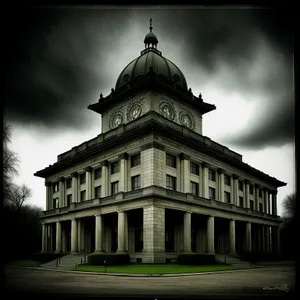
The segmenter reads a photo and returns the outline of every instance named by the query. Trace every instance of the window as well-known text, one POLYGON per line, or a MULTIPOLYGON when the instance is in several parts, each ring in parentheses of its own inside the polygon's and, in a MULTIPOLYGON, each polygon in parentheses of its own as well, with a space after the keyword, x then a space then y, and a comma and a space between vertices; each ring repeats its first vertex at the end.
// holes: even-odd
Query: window
POLYGON ((262 197, 262 189, 259 189, 259 197, 262 197))
POLYGON ((192 163, 191 161, 190 166, 190 173, 192 174, 199 175, 199 165, 195 163, 192 163))
POLYGON ((72 178, 68 178, 66 182, 67 188, 71 188, 72 186, 72 178))
POLYGON ((119 162, 118 161, 111 164, 111 174, 114 174, 119 172, 119 162))
POLYGON ((82 184, 86 183, 86 174, 84 173, 85 174, 81 174, 80 177, 80 184, 82 184))
POLYGON ((72 202, 72 194, 68 194, 67 197, 67 206, 70 206, 72 202))
POLYGON ((140 189, 139 188, 141 187, 140 180, 140 175, 136 175, 138 176, 134 176, 131 178, 131 182, 132 190, 140 189))
POLYGON ((240 196, 239 199, 239 205, 240 207, 244 207, 243 199, 244 198, 240 196))
POLYGON ((141 156, 142 155, 138 154, 131 157, 131 168, 137 166, 141 164, 141 156))
POLYGON ((224 195, 225 203, 229 203, 230 205, 231 201, 231 196, 230 192, 226 192, 225 190, 224 195))
POLYGON ((253 210, 254 210, 254 201, 252 200, 250 200, 250 209, 253 210))
POLYGON ((199 192, 199 184, 195 182, 191 182, 191 193, 194 195, 198 196, 199 192))
POLYGON ((215 188, 213 188, 209 187, 209 198, 211 199, 215 199, 215 188))
POLYGON ((239 190, 242 191, 243 191, 243 182, 239 181, 239 190))
POLYGON ((176 190, 176 177, 170 176, 171 175, 166 175, 166 187, 167 189, 176 190))
POLYGON ((80 194, 80 201, 85 201, 86 199, 86 191, 84 190, 85 191, 81 191, 80 194))
POLYGON ((209 169, 209 180, 214 181, 216 181, 216 174, 214 170, 209 169))
POLYGON ((54 183, 53 186, 53 192, 58 192, 59 190, 59 183, 54 183))
POLYGON ((176 168, 176 157, 167 153, 166 156, 166 165, 171 167, 176 168))
POLYGON ((53 201, 53 209, 59 208, 59 198, 54 198, 53 201))
POLYGON ((97 168, 94 172, 94 174, 95 180, 101 178, 102 176, 102 168, 97 168))
POLYGON ((259 211, 262 212, 263 212, 263 207, 262 203, 259 203, 259 211))
POLYGON ((224 184, 230 186, 231 186, 231 183, 230 176, 226 175, 224 175, 224 184))
POLYGON ((117 180, 116 182, 112 182, 111 185, 111 194, 113 195, 117 193, 118 193, 118 183, 119 183, 117 180))
POLYGON ((249 185, 249 192, 252 196, 253 194, 253 185, 249 185))
POLYGON ((101 186, 97 186, 96 188, 95 186, 95 198, 101 197, 101 186))

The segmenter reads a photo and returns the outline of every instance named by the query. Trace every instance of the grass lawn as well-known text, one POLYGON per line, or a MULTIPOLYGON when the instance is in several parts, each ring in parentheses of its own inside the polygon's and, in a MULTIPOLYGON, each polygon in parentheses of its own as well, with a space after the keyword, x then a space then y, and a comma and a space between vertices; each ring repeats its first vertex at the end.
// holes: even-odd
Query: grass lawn
POLYGON ((40 266, 40 263, 36 261, 28 259, 24 260, 16 260, 9 263, 8 262, 8 266, 14 266, 31 267, 36 267, 40 266))
MULTIPOLYGON (((106 266, 106 273, 119 273, 142 274, 165 274, 188 273, 195 273, 212 271, 231 270, 235 267, 228 265, 211 265, 195 266, 191 266, 172 264, 131 264, 133 265, 113 266, 106 266)), ((78 265, 76 271, 98 272, 105 272, 104 266, 80 265, 78 265)))
POLYGON ((264 262, 257 262, 256 265, 266 266, 270 266, 274 265, 274 266, 278 265, 283 266, 291 266, 295 265, 295 261, 268 261, 264 262))

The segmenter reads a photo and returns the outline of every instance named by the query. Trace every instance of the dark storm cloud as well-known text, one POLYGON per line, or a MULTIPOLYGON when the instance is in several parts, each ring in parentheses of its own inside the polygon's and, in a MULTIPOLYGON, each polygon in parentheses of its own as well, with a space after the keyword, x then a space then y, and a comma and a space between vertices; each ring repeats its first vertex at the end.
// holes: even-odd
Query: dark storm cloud
POLYGON ((271 121, 267 114, 260 113, 255 121, 258 126, 251 126, 249 131, 232 139, 237 144, 263 146, 267 144, 277 144, 284 143, 291 138, 292 122, 286 122, 292 119, 293 98, 291 85, 292 77, 292 37, 289 24, 286 19, 276 11, 255 9, 210 9, 188 10, 161 9, 157 10, 110 10, 94 9, 60 10, 43 9, 24 14, 17 13, 17 23, 10 33, 10 55, 8 64, 7 93, 7 113, 10 120, 19 122, 44 123, 51 127, 57 126, 63 128, 74 127, 81 128, 90 124, 97 118, 96 114, 86 109, 87 104, 96 102, 99 93, 114 86, 118 74, 128 62, 138 56, 142 48, 142 40, 148 29, 148 18, 153 17, 154 32, 158 35, 160 49, 166 57, 172 56, 172 47, 181 48, 183 55, 179 64, 187 75, 190 70, 185 68, 187 64, 199 66, 199 76, 195 75, 195 83, 202 75, 216 79, 229 91, 244 94, 249 101, 254 101, 257 95, 263 95, 262 111, 281 111, 276 118, 277 130, 269 130, 271 121), (258 70, 257 77, 253 68, 262 47, 258 42, 262 40, 284 60, 279 64, 283 69, 258 70), (229 71, 224 77, 218 77, 222 65, 229 71), (282 99, 275 102, 270 100, 279 94, 282 99))

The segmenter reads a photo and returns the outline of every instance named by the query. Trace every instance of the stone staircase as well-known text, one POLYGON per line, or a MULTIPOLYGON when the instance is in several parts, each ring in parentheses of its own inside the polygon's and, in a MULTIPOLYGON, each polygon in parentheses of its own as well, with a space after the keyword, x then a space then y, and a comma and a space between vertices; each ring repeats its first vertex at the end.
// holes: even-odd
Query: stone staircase
POLYGON ((249 268, 254 266, 251 266, 250 262, 240 260, 239 256, 238 255, 222 254, 217 254, 216 252, 215 257, 216 261, 223 263, 229 264, 238 268, 249 268))
POLYGON ((41 267, 53 269, 53 268, 58 269, 70 269, 68 270, 74 269, 76 265, 81 263, 84 259, 86 255, 84 254, 69 254, 65 256, 64 256, 57 260, 57 259, 51 261, 47 263, 41 265, 41 267))

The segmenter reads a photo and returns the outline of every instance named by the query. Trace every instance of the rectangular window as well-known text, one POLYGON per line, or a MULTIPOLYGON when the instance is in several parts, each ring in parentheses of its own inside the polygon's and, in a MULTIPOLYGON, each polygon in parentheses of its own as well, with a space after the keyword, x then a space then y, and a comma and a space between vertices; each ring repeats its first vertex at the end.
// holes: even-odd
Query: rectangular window
POLYGON ((230 192, 226 192, 225 190, 224 195, 225 203, 229 203, 230 205, 231 201, 231 196, 230 192))
POLYGON ((253 195, 253 190, 254 192, 253 186, 254 185, 249 185, 249 194, 253 195))
POLYGON ((209 169, 209 180, 214 181, 216 181, 216 172, 213 170, 209 169))
POLYGON ((259 189, 259 197, 262 197, 262 189, 259 189))
POLYGON ((199 184, 195 182, 192 182, 191 180, 191 193, 196 196, 200 195, 199 194, 199 184))
POLYGON ((135 167, 141 164, 141 156, 142 155, 138 154, 131 157, 131 168, 134 167, 135 167))
POLYGON ((176 168, 176 157, 170 154, 166 153, 166 165, 171 167, 176 168))
POLYGON ((213 188, 209 187, 209 198, 211 199, 215 199, 215 188, 213 188))
POLYGON ((58 192, 59 190, 59 183, 54 183, 53 186, 53 192, 58 192))
POLYGON ((263 207, 262 203, 259 203, 259 211, 262 212, 263 212, 263 207))
POLYGON ((250 200, 250 209, 253 210, 254 210, 254 201, 252 200, 250 200))
POLYGON ((166 175, 166 188, 172 190, 176 190, 176 177, 170 176, 171 175, 166 175))
POLYGON ((191 161, 190 166, 190 173, 192 174, 199 175, 199 165, 195 163, 192 163, 191 161))
POLYGON ((140 179, 140 175, 136 175, 138 176, 134 176, 131 178, 131 182, 132 190, 134 190, 139 189, 141 186, 140 179))
POLYGON ((102 168, 101 167, 96 169, 95 168, 94 175, 95 180, 101 178, 102 176, 102 168))
POLYGON ((119 172, 119 162, 118 161, 111 164, 111 174, 114 174, 119 172))
POLYGON ((81 174, 80 177, 80 184, 82 184, 86 183, 86 174, 84 173, 85 174, 81 174))
POLYGON ((231 186, 231 180, 230 176, 226 175, 224 175, 224 184, 230 186, 231 186))
POLYGON ((70 206, 72 202, 72 194, 68 194, 67 197, 67 206, 70 206))
POLYGON ((239 190, 242 191, 243 191, 243 182, 239 181, 239 190))
POLYGON ((118 193, 118 183, 119 183, 117 180, 116 182, 112 182, 111 185, 111 194, 113 195, 117 193, 118 193))
POLYGON ((244 207, 243 199, 244 198, 240 196, 239 199, 239 205, 240 207, 244 207))
POLYGON ((101 197, 101 186, 97 186, 96 188, 95 186, 95 198, 101 197))
POLYGON ((84 190, 85 191, 81 191, 80 194, 80 200, 81 202, 86 200, 86 191, 84 190))
POLYGON ((59 208, 59 198, 54 198, 53 201, 53 209, 59 208))
POLYGON ((72 187, 72 178, 68 178, 66 181, 67 189, 72 187))

